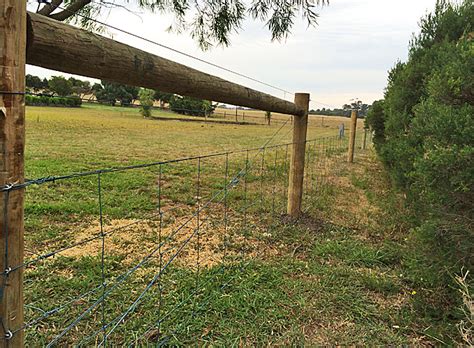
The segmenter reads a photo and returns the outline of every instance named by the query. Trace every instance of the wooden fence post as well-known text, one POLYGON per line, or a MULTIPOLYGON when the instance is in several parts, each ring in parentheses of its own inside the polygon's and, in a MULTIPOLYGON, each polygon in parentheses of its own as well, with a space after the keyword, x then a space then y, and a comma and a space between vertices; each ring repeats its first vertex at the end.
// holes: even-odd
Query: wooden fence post
MULTIPOLYGON (((25 99, 23 92, 25 91, 26 29, 26 0, 1 0, 0 5, 0 33, 1 61, 0 68, 1 72, 0 87, 0 188, 12 184, 23 183, 24 179, 25 99)), ((12 331, 21 327, 24 321, 23 312, 23 271, 22 267, 10 272, 10 269, 23 263, 24 201, 24 189, 0 192, 0 263, 1 281, 0 317, 2 324, 0 328, 0 347, 24 347, 24 338, 23 329, 12 335, 12 331)))
POLYGON ((357 110, 353 109, 351 114, 350 135, 349 142, 348 157, 348 161, 349 163, 353 163, 354 157, 355 141, 356 137, 357 119, 357 110))
POLYGON ((363 147, 361 147, 365 150, 366 149, 367 135, 367 128, 364 128, 363 143, 363 147))
POLYGON ((310 95, 305 93, 297 93, 295 96, 295 103, 297 106, 305 111, 303 116, 293 116, 293 139, 292 152, 289 171, 289 180, 288 197, 287 214, 295 218, 301 214, 301 209, 303 193, 304 168, 305 166, 305 154, 307 130, 309 103, 310 95))

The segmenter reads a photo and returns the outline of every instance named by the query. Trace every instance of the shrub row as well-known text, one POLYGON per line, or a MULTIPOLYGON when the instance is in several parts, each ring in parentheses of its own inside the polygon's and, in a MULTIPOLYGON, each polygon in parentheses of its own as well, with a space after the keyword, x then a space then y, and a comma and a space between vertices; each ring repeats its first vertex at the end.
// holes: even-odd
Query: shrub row
POLYGON ((82 101, 80 97, 76 96, 64 97, 56 97, 44 95, 38 96, 30 95, 26 95, 25 104, 31 106, 49 106, 72 107, 79 107, 82 105, 82 101))
POLYGON ((171 111, 181 114, 195 116, 204 116, 212 114, 215 108, 210 101, 197 99, 189 97, 183 97, 175 95, 171 97, 169 103, 171 111))
POLYGON ((420 225, 428 228, 438 248, 443 248, 442 252, 450 262, 460 262, 454 269, 458 270, 463 266, 468 267, 474 265, 474 235, 472 231, 472 218, 474 210, 474 79, 474 3, 470 0, 452 2, 438 0, 435 12, 421 19, 421 31, 411 42, 407 62, 398 62, 390 72, 384 100, 374 103, 366 120, 367 124, 374 132, 374 141, 378 154, 389 170, 394 181, 404 192, 419 216, 420 225))

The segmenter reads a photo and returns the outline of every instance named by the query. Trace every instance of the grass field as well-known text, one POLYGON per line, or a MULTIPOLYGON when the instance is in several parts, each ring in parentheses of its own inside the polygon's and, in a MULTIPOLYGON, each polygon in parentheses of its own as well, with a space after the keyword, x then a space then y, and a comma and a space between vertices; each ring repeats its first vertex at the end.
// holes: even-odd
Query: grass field
MULTIPOLYGON (((44 107, 27 107, 27 178, 102 167, 170 159, 230 150, 258 147, 266 142, 282 124, 250 126, 226 125, 219 124, 145 120, 139 114, 138 109, 102 106, 89 104, 77 109, 50 108, 44 107)), ((326 117, 322 127, 320 117, 310 116, 308 139, 327 136, 336 136, 338 124, 344 122, 349 130, 349 118, 326 117)), ((290 121, 272 143, 282 143, 291 141, 290 121)), ((153 115, 172 118, 183 116, 154 109, 153 115)), ((287 121, 289 116, 278 115, 274 117, 279 121, 287 121)), ((265 118, 262 112, 252 111, 254 117, 265 118)), ((360 120, 359 127, 363 126, 360 120)))
MULTIPOLYGON (((213 345, 232 346, 354 344, 380 345, 395 344, 451 344, 457 340, 455 324, 460 317, 454 304, 443 302, 445 289, 430 271, 429 249, 425 253, 415 252, 402 198, 391 190, 386 174, 370 150, 357 152, 355 165, 345 163, 345 141, 336 141, 337 126, 344 118, 310 118, 309 138, 332 137, 308 144, 308 162, 304 202, 305 216, 295 223, 284 216, 287 173, 287 147, 276 147, 263 153, 257 150, 233 155, 194 160, 134 170, 100 174, 104 229, 109 237, 83 244, 36 263, 27 269, 25 283, 27 320, 42 319, 27 328, 27 343, 40 345, 50 342, 88 308, 93 308, 56 343, 64 345, 80 342, 84 346, 98 345, 106 335, 108 345, 213 345), (192 213, 213 197, 235 174, 225 211, 220 196, 197 216, 192 213), (155 250, 159 251, 128 277, 126 272, 155 250), (190 217, 192 221, 177 235, 172 233, 190 217), (162 274, 161 270, 175 255, 179 255, 162 274), (244 178, 237 175, 246 165, 248 170, 244 178), (108 301, 97 302, 105 292, 108 301), (206 221, 196 235, 200 221, 206 221), (156 215, 159 204, 164 213, 156 215), (157 249, 164 239, 168 243, 157 249), (175 253, 186 242, 185 249, 175 253)), ((27 178, 33 178, 110 167, 139 164, 218 152, 260 147, 283 125, 234 125, 142 119, 137 110, 85 105, 81 109, 27 108, 27 178)), ((26 206, 26 259, 80 242, 99 233, 98 174, 28 188, 26 206)), ((291 142, 291 126, 288 122, 270 144, 291 142)), ((171 117, 175 115, 155 111, 157 116, 171 117)))

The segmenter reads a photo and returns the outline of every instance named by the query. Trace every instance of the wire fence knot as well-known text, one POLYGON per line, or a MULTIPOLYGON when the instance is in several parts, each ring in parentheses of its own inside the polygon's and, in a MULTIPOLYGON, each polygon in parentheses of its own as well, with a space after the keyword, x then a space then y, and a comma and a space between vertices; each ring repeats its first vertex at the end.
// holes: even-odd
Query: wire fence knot
POLYGON ((6 340, 11 340, 13 337, 13 332, 10 330, 8 330, 6 331, 4 336, 6 340))
POLYGON ((15 183, 7 183, 9 184, 5 184, 1 190, 2 191, 9 191, 17 184, 15 183))

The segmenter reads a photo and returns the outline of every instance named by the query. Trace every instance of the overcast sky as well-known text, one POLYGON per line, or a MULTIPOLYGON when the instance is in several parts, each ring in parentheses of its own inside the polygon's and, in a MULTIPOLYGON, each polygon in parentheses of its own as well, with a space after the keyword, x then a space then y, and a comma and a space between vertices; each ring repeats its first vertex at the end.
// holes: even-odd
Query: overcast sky
MULTIPOLYGON (((240 33, 232 36, 231 47, 217 47, 203 53, 187 33, 175 34, 166 32, 166 28, 172 23, 172 17, 143 12, 138 16, 119 8, 104 13, 100 19, 110 24, 226 67, 292 92, 311 92, 311 108, 339 107, 354 97, 369 103, 382 97, 388 71, 398 59, 406 60, 408 43, 413 33, 418 31, 418 19, 434 8, 436 0, 331 0, 329 6, 321 9, 318 27, 308 27, 300 20, 286 42, 270 42, 270 34, 262 22, 247 21, 240 33)), ((110 29, 105 35, 110 36, 117 40, 238 83, 290 100, 292 96, 279 91, 228 73, 110 29)), ((27 65, 27 73, 47 77, 59 73, 27 65)))

